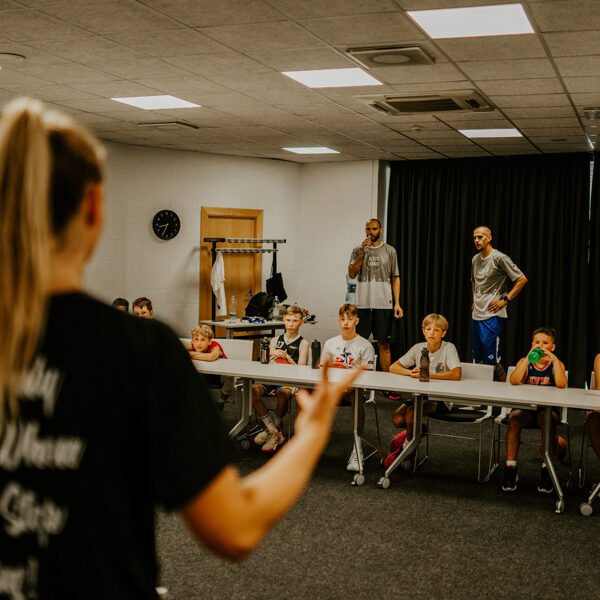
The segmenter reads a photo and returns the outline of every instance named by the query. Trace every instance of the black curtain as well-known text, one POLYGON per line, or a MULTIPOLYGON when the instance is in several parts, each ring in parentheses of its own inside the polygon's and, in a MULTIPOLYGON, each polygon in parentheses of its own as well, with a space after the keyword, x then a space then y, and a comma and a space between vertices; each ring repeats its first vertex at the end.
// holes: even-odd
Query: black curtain
POLYGON ((586 370, 587 334, 589 207, 590 154, 555 155, 391 162, 388 204, 388 242, 397 248, 401 280, 401 302, 405 317, 395 324, 393 338, 398 354, 422 339, 420 324, 426 313, 439 312, 449 320, 450 328, 446 339, 455 343, 462 360, 471 361, 471 289, 470 274, 471 260, 475 253, 472 237, 474 227, 486 224, 493 232, 492 246, 510 256, 528 278, 528 285, 510 305, 504 333, 503 360, 505 367, 516 363, 530 347, 532 330, 548 324, 557 330, 557 354, 567 367, 571 386, 583 386, 586 370))
MULTIPOLYGON (((588 285, 588 329, 589 333, 588 356, 588 374, 593 367, 593 360, 596 354, 600 353, 600 153, 594 153, 594 168, 591 201, 590 242, 588 285)), ((599 381, 596 386, 600 386, 599 381)))

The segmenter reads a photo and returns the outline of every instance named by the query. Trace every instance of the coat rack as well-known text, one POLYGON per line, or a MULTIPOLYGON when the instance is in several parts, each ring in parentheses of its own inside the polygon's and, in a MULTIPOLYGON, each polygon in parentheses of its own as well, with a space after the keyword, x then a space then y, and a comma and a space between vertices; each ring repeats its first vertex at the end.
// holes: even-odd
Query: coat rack
MULTIPOLYGON (((211 269, 215 262, 217 253, 226 254, 256 254, 273 253, 273 263, 274 271, 277 272, 277 265, 276 260, 278 249, 276 244, 286 243, 286 239, 243 238, 203 238, 204 243, 211 243, 211 269), (272 244, 272 248, 254 248, 250 247, 244 248, 218 248, 217 245, 221 243, 267 244, 272 244)), ((211 289, 211 296, 212 300, 211 307, 211 320, 215 321, 215 295, 211 289)))

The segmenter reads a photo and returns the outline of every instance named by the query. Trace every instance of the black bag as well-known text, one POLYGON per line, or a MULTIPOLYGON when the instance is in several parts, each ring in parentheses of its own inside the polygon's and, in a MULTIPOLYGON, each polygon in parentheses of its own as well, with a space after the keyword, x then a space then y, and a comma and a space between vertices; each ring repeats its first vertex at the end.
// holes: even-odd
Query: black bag
POLYGON ((287 298, 287 294, 284 288, 282 274, 277 272, 276 259, 276 255, 274 251, 273 256, 273 260, 271 272, 271 277, 266 280, 266 287, 267 293, 271 294, 273 297, 277 297, 280 302, 282 302, 287 298))
POLYGON ((246 316, 259 316, 268 319, 269 317, 269 312, 272 308, 274 303, 274 299, 273 295, 264 292, 260 292, 251 298, 246 308, 246 316))

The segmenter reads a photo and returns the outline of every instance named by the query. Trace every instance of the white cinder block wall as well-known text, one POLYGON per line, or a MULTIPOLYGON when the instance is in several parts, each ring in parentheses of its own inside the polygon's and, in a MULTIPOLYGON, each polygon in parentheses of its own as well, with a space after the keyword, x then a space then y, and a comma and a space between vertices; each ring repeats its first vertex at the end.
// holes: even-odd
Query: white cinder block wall
MULTIPOLYGON (((86 273, 85 289, 108 302, 119 295, 131 300, 144 295, 152 299, 157 317, 170 324, 179 335, 187 334, 197 320, 201 206, 263 209, 263 237, 285 237, 289 243, 279 246, 278 267, 283 273, 289 303, 297 302, 318 315, 319 325, 305 327, 305 337, 323 340, 337 333, 337 309, 344 300, 346 265, 352 247, 363 239, 365 220, 377 212, 377 162, 370 161, 302 165, 280 161, 219 156, 188 152, 145 148, 109 143, 105 188, 106 210, 104 235, 86 273), (175 210, 182 219, 181 233, 174 239, 163 243, 151 230, 152 216, 163 207, 175 210)), ((263 275, 268 276, 270 261, 267 255, 263 261, 263 275)))

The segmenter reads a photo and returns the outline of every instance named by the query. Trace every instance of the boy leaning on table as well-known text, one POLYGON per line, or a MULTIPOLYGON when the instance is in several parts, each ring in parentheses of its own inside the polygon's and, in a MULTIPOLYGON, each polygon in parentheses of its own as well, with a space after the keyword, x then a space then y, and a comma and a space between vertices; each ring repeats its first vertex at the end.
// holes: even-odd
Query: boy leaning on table
MULTIPOLYGON (((588 413, 586 417, 586 426, 589 439, 592 446, 599 460, 600 460, 600 410, 595 410, 588 413)), ((595 358, 594 364, 595 384, 595 389, 600 391, 600 353, 595 358)))
MULTIPOLYGON (((287 386, 277 386, 257 383, 252 386, 252 403, 254 408, 264 424, 265 429, 254 438, 254 443, 261 446, 261 451, 267 453, 274 453, 286 440, 281 431, 282 422, 288 410, 289 402, 295 388, 287 386), (262 398, 266 395, 275 395, 277 399, 274 414, 270 413, 262 398)), ((304 322, 303 311, 297 306, 289 306, 284 313, 283 322, 285 329, 284 333, 271 339, 270 344, 270 362, 283 364, 308 365, 309 342, 299 335, 299 329, 304 322)))
MULTIPOLYGON (((510 377, 511 385, 525 384, 546 386, 567 387, 567 380, 564 364, 554 355, 556 334, 553 328, 547 327, 540 327, 533 332, 532 346, 527 357, 520 359, 510 377), (537 362, 533 363, 527 358, 538 348, 543 352, 542 356, 537 362)), ((544 433, 544 407, 536 410, 526 410, 520 409, 511 411, 509 415, 506 438, 506 451, 507 459, 501 487, 504 492, 511 492, 517 490, 518 475, 517 458, 519 447, 521 430, 527 426, 538 427, 542 430, 542 441, 544 433)), ((542 462, 538 487, 540 493, 552 493, 553 489, 552 481, 545 462, 542 462)), ((559 418, 558 410, 553 407, 552 413, 550 441, 552 454, 556 454, 557 446, 556 425, 559 418)), ((566 443, 561 439, 561 444, 565 447, 566 443)))
MULTIPOLYGON (((367 340, 356 333, 356 328, 359 322, 358 309, 354 304, 343 304, 339 310, 339 319, 341 334, 326 341, 321 354, 321 366, 326 362, 330 362, 330 368, 337 368, 350 369, 361 366, 368 370, 373 370, 375 356, 372 344, 367 340)), ((358 472, 359 466, 357 452, 362 454, 362 448, 359 442, 358 448, 354 446, 347 465, 347 470, 358 472)), ((353 389, 344 394, 342 404, 350 404, 352 408, 352 417, 354 422, 354 409, 355 393, 353 389)), ((362 427, 364 423, 364 409, 361 401, 359 408, 359 421, 362 427)))
MULTIPOLYGON (((214 333, 212 329, 208 325, 202 324, 191 330, 191 343, 185 346, 193 360, 198 360, 212 362, 221 358, 225 359, 227 358, 220 344, 213 339, 214 333)), ((220 379, 221 386, 220 395, 218 406, 222 410, 225 403, 231 394, 235 384, 235 377, 223 376, 220 379)), ((218 380, 219 375, 208 375, 208 380, 218 380)))
MULTIPOLYGON (((426 341, 415 344, 407 353, 390 366, 390 372, 415 378, 419 378, 420 370, 419 365, 423 349, 427 347, 430 363, 430 379, 460 380, 462 375, 458 353, 453 343, 443 341, 449 327, 447 319, 439 314, 429 314, 422 321, 422 331, 426 341)), ((396 427, 405 427, 403 431, 394 437, 390 445, 391 454, 384 460, 384 467, 389 467, 401 451, 405 440, 411 441, 413 432, 414 407, 411 401, 403 404, 393 413, 392 421, 396 427)), ((438 412, 448 412, 447 405, 442 401, 435 402, 426 400, 423 404, 423 414, 428 415, 438 412)))

